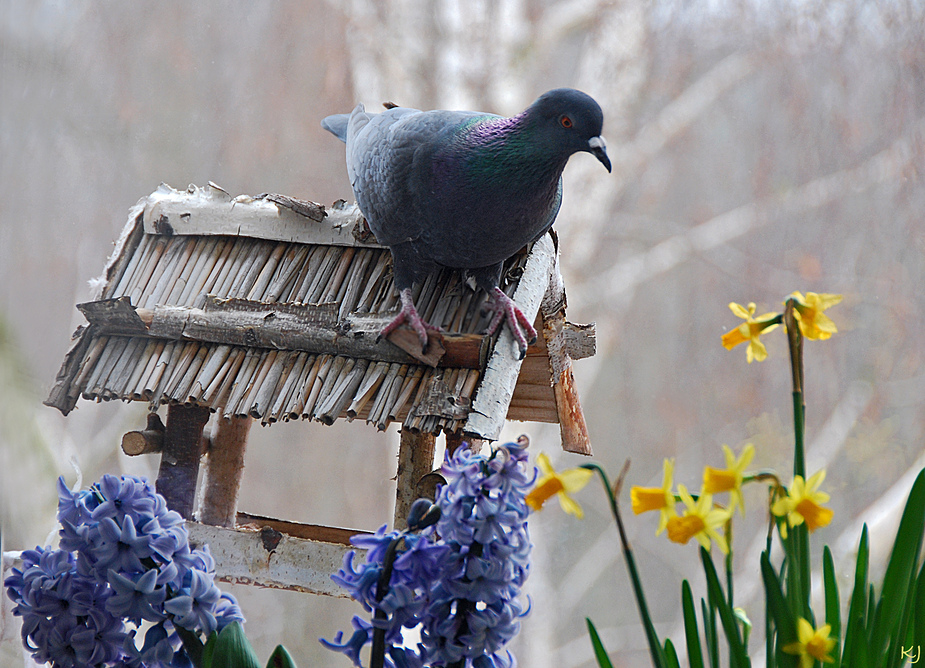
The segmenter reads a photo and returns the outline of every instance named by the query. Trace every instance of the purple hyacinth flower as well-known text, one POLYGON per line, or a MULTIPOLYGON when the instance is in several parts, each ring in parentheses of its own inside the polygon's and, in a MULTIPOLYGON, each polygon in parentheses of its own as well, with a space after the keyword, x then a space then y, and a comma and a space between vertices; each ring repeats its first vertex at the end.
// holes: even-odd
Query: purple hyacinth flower
POLYGON ((167 630, 164 621, 151 627, 145 632, 141 649, 136 646, 139 631, 133 630, 128 634, 123 645, 123 652, 127 659, 125 664, 133 668, 148 668, 154 666, 172 666, 179 641, 175 634, 171 635, 167 630))
POLYGON ((150 482, 130 476, 105 476, 88 490, 75 492, 58 480, 59 549, 29 549, 22 554, 22 569, 14 569, 4 583, 9 597, 14 601, 14 613, 22 618, 22 643, 37 662, 53 664, 53 668, 123 666, 134 668, 193 668, 175 629, 181 622, 197 635, 205 635, 232 622, 245 620, 233 596, 223 595, 213 582, 215 563, 207 548, 191 550, 183 519, 169 508, 150 482), (157 622, 146 630, 140 650, 135 644, 137 629, 126 629, 125 621, 137 626, 143 621, 157 622), (169 596, 176 602, 169 616, 163 609, 169 596))
POLYGON ((508 658, 500 651, 520 629, 516 619, 526 614, 516 599, 529 571, 529 539, 527 531, 528 511, 523 499, 535 477, 535 469, 527 465, 524 448, 510 444, 499 448, 488 458, 460 449, 445 461, 443 471, 449 483, 440 490, 437 501, 444 512, 436 530, 455 552, 448 560, 448 576, 433 592, 428 610, 423 617, 422 643, 429 661, 451 663, 465 658, 486 665, 503 665, 508 658))
POLYGON ((130 515, 136 520, 143 515, 152 516, 155 505, 153 497, 153 489, 147 481, 131 476, 124 476, 120 478, 112 475, 104 475, 93 489, 102 501, 92 510, 92 519, 97 520, 104 518, 120 518, 125 515, 130 515))
POLYGON ((142 620, 157 621, 164 619, 164 615, 162 607, 166 597, 166 588, 157 586, 157 569, 147 570, 141 575, 136 574, 127 576, 113 570, 109 570, 109 583, 115 593, 106 603, 106 609, 113 615, 124 618, 137 623, 142 620))
POLYGON ((116 518, 104 517, 99 521, 99 528, 100 540, 90 551, 94 561, 94 568, 99 572, 104 573, 111 569, 125 573, 140 572, 146 570, 142 560, 151 557, 153 552, 150 546, 150 538, 146 535, 137 535, 135 521, 128 514, 121 519, 121 527, 116 518))
POLYGON ((103 609, 94 608, 89 611, 85 624, 92 634, 93 642, 93 648, 88 662, 90 666, 106 665, 118 661, 121 657, 121 651, 126 635, 125 626, 121 619, 114 617, 103 609))
POLYGON ((207 544, 201 548, 190 551, 179 551, 174 554, 174 560, 183 572, 193 570, 197 570, 205 572, 215 572, 215 563, 207 544))
POLYGON ((355 615, 352 620, 352 624, 354 628, 354 632, 346 642, 342 642, 343 632, 338 631, 332 641, 320 639, 321 644, 329 649, 343 653, 352 661, 355 666, 362 666, 360 658, 360 652, 366 643, 370 641, 372 636, 372 625, 365 620, 355 615))
POLYGON ((215 607, 215 614, 217 622, 217 629, 219 632, 231 623, 236 622, 243 624, 245 620, 241 609, 233 594, 223 592, 215 607))
POLYGON ((193 570, 188 573, 189 585, 182 590, 183 593, 164 602, 164 610, 172 615, 174 623, 189 630, 200 630, 208 635, 217 629, 217 621, 215 613, 215 607, 221 597, 221 592, 213 581, 214 576, 203 571, 193 570))
POLYGON ((345 653, 358 665, 361 647, 372 640, 376 628, 385 633, 386 653, 384 665, 397 668, 415 668, 426 665, 445 666, 464 660, 468 666, 483 668, 510 668, 514 657, 503 648, 519 630, 519 620, 527 613, 517 599, 529 571, 530 542, 526 524, 529 511, 523 499, 536 477, 536 469, 528 464, 525 449, 515 443, 497 448, 489 458, 462 448, 447 458, 442 469, 448 483, 440 489, 432 517, 436 524, 420 521, 429 511, 425 502, 415 509, 414 517, 421 532, 387 532, 384 526, 374 534, 352 539, 353 544, 368 550, 366 563, 354 565, 355 553, 348 554, 341 569, 331 578, 375 614, 370 623, 354 617, 354 632, 345 643, 340 632, 333 642, 321 640, 326 647, 345 653), (420 627, 421 641, 416 650, 402 647, 401 628, 420 627), (388 568, 391 572, 388 588, 379 593, 381 575, 388 568), (386 554, 395 556, 389 565, 386 554))
POLYGON ((418 653, 410 649, 399 647, 391 647, 385 662, 386 668, 424 668, 424 664, 418 653))
POLYGON ((57 515, 60 522, 68 521, 73 525, 78 525, 90 519, 92 509, 87 507, 89 492, 85 491, 74 492, 69 489, 62 476, 57 479, 58 500, 59 498, 57 515))
POLYGON ((76 622, 76 618, 69 616, 62 616, 57 619, 46 641, 46 649, 49 659, 56 668, 81 668, 90 665, 89 660, 93 653, 94 643, 93 632, 85 626, 76 622))
POLYGON ((166 526, 155 518, 154 518, 142 527, 145 534, 149 535, 148 546, 162 561, 171 561, 177 556, 190 554, 188 539, 188 531, 183 524, 166 526))

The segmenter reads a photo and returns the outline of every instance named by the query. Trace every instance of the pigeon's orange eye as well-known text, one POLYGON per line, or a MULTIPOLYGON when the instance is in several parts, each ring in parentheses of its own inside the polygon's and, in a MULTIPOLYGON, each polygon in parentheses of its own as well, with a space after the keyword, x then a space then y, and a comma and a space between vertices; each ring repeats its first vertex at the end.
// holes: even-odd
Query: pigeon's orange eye
POLYGON ((565 115, 560 118, 560 124, 565 128, 571 128, 573 125, 573 123, 569 116, 565 115))

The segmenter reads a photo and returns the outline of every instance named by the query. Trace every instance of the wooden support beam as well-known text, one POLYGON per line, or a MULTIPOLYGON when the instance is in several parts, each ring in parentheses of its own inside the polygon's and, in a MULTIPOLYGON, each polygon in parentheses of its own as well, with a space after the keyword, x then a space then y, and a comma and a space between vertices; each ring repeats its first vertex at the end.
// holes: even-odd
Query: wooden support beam
POLYGON ((127 432, 122 438, 121 446, 124 453, 129 456, 135 456, 143 454, 160 453, 163 449, 165 426, 156 412, 149 412, 147 419, 147 425, 144 430, 127 432))
POLYGON ((165 499, 169 508, 178 512, 187 520, 192 518, 198 472, 202 450, 201 443, 202 431, 209 417, 209 408, 200 406, 175 404, 168 406, 167 421, 159 472, 156 483, 156 489, 165 499))
POLYGON ((205 524, 234 528, 237 509, 237 500, 244 467, 244 460, 248 433, 253 422, 250 417, 219 417, 215 424, 215 428, 208 445, 208 456, 204 479, 204 488, 202 504, 199 513, 199 521, 205 524))
POLYGON ((435 438, 434 434, 403 428, 400 434, 400 444, 398 456, 396 502, 393 523, 393 529, 401 530, 407 527, 406 520, 411 506, 417 497, 416 492, 417 484, 422 478, 433 470, 434 464, 435 438))
POLYGON ((148 309, 134 307, 128 297, 83 303, 76 306, 91 324, 94 334, 201 341, 220 344, 343 355, 356 358, 393 363, 414 364, 423 362, 431 366, 477 369, 481 367, 488 350, 491 338, 475 334, 435 333, 431 335, 436 343, 427 354, 406 352, 415 348, 400 339, 417 339, 413 332, 403 330, 397 343, 380 340, 379 333, 392 318, 391 314, 371 315, 350 314, 339 320, 337 303, 309 304, 266 303, 243 299, 221 299, 207 295, 201 308, 161 305, 148 309))
POLYGON ((251 521, 245 517, 239 519, 237 530, 191 522, 186 523, 191 544, 197 546, 208 544, 216 563, 216 577, 218 581, 341 597, 347 597, 346 591, 333 582, 330 576, 342 566, 345 553, 351 550, 357 553, 356 559, 362 564, 367 551, 350 546, 347 536, 367 533, 362 531, 298 525, 277 520, 251 521), (325 534, 338 531, 340 535, 330 537, 325 534), (322 530, 318 536, 312 529, 322 530))

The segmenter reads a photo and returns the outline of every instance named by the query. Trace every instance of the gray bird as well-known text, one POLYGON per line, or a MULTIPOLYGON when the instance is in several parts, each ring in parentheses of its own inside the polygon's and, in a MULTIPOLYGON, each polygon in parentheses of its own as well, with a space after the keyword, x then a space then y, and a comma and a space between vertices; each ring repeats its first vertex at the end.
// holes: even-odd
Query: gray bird
POLYGON ((592 153, 610 172, 611 166, 601 134, 603 117, 600 106, 587 94, 565 87, 545 93, 523 112, 510 118, 479 112, 390 108, 379 114, 368 113, 360 104, 351 113, 327 116, 321 125, 346 143, 347 170, 358 205, 379 242, 391 249, 394 279, 402 304, 399 315, 381 331, 386 336, 403 323, 414 328, 425 349, 429 330, 438 330, 420 317, 412 301, 412 286, 442 266, 466 271, 487 294, 493 314, 489 334, 506 320, 524 356, 529 340, 535 340, 536 331, 517 305, 499 287, 503 262, 550 230, 560 207, 562 195, 561 174, 571 154, 582 151, 592 153))

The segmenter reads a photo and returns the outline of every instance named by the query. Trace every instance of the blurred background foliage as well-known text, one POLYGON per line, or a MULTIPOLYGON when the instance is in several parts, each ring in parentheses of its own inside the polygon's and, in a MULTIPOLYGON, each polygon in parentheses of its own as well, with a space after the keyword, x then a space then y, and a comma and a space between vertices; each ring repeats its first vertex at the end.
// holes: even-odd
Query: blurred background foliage
MULTIPOLYGON (((214 181, 233 194, 277 192, 326 203, 351 198, 341 145, 318 126, 323 115, 388 101, 420 108, 465 108, 515 114, 548 88, 572 85, 600 101, 615 174, 607 176, 591 158, 577 156, 566 169, 564 203, 557 225, 571 321, 597 322, 599 353, 575 368, 597 460, 614 474, 628 457, 632 484, 659 484, 662 457, 677 458, 676 480, 696 489, 703 464, 722 465, 721 445, 756 444, 756 466, 788 470, 790 409, 786 343, 780 332, 767 336, 771 359, 748 366, 742 349, 723 351, 719 335, 738 323, 726 303, 756 301, 759 313, 778 309, 791 290, 843 293, 846 300, 831 312, 841 332, 828 342, 806 344, 808 471, 825 466, 836 520, 813 538, 833 545, 845 577, 862 518, 872 522, 873 557, 894 539, 890 513, 904 498, 903 475, 922 464, 925 423, 925 186, 925 4, 918 0, 712 0, 708 2, 625 0, 281 0, 274 3, 5 0, 0 6, 0 511, 4 550, 42 544, 54 526, 55 477, 91 482, 104 472, 155 475, 157 460, 120 455, 120 435, 143 424, 145 405, 82 404, 69 418, 41 405, 81 317, 73 305, 90 297, 86 281, 99 274, 132 204, 164 182, 176 187, 214 181)), ((531 520, 535 562, 528 588, 534 606, 514 647, 522 666, 567 668, 593 665, 583 617, 592 616, 619 666, 647 666, 647 654, 604 496, 585 491, 581 523, 550 509, 531 520)), ((360 425, 286 424, 252 431, 240 509, 294 520, 370 529, 390 521, 397 436, 360 425)), ((304 666, 336 663, 315 640, 345 626, 356 605, 339 599, 233 587, 249 619, 247 631, 262 657, 281 641, 304 666)), ((680 638, 680 577, 702 588, 695 547, 669 544, 645 517, 627 521, 660 635, 680 638)), ((755 623, 754 648, 762 647, 757 551, 766 525, 761 492, 747 498, 751 520, 735 536, 737 598, 755 623)), ((556 427, 512 423, 507 437, 526 431, 560 468, 581 462, 559 452, 556 427)), ((0 643, 0 666, 23 666, 16 635, 0 643)))

